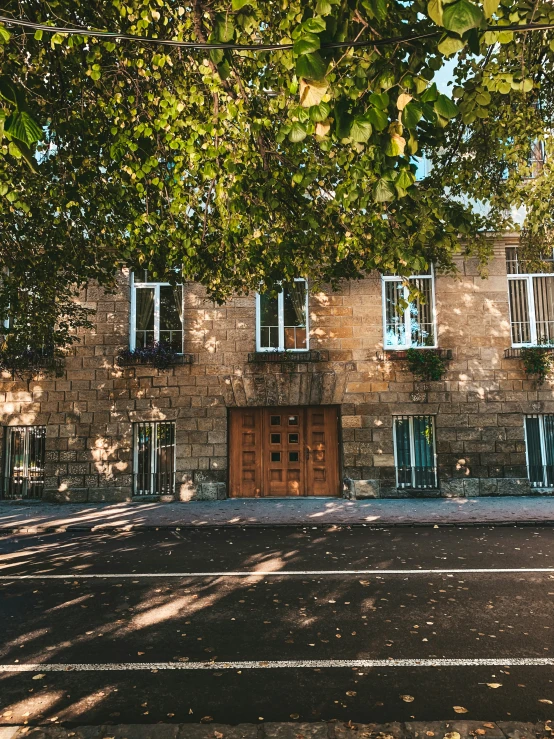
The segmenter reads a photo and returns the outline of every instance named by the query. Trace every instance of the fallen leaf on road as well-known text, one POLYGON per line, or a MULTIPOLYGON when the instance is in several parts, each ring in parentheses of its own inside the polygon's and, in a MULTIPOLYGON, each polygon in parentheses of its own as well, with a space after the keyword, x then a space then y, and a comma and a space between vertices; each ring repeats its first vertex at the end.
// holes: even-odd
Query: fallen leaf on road
POLYGON ((299 714, 295 713, 291 713, 293 714, 290 714, 290 718, 295 720, 299 718, 299 714))
POLYGON ((356 696, 358 692, 350 690, 348 691, 346 691, 346 695, 352 697, 356 696))
POLYGON ((205 716, 200 719, 201 724, 202 723, 208 723, 213 721, 213 717, 209 716, 205 716))
POLYGON ((489 688, 496 689, 503 686, 499 683, 487 683, 487 685, 489 688))
POLYGON ((476 729, 474 733, 479 736, 487 735, 486 734, 486 730, 484 729, 478 728, 480 729, 476 729))
POLYGON ((495 727, 495 725, 491 723, 483 723, 483 726, 487 728, 494 729, 495 727))
POLYGON ((445 735, 444 739, 461 739, 460 734, 457 732, 450 732, 446 734, 445 735))
POLYGON ((223 733, 216 731, 214 731, 214 735, 215 739, 223 739, 224 735, 223 733))
POLYGON ((409 703, 413 702, 415 700, 413 696, 409 695, 402 695, 400 696, 403 701, 409 703))
POLYGON ((45 676, 45 674, 38 674, 32 677, 33 680, 39 680, 44 678, 45 676))
POLYGON ((430 731, 426 731, 426 736, 433 736, 435 735, 434 732, 430 731))
POLYGON ((549 705, 553 705, 553 701, 548 699, 539 699, 538 703, 539 702, 544 703, 549 705))
POLYGON ((466 707, 458 706, 453 706, 453 710, 457 713, 463 714, 468 712, 468 709, 464 708, 466 707))
POLYGON ((140 651, 136 653, 139 654, 137 655, 141 656, 145 654, 145 652, 140 651))

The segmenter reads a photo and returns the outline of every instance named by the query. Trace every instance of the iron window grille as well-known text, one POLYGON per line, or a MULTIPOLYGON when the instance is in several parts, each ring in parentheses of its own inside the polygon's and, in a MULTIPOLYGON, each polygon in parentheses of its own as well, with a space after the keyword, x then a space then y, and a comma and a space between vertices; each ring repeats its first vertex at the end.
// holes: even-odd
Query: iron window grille
POLYGON ((506 265, 508 282, 509 304, 512 346, 517 347, 548 345, 554 345, 554 261, 551 257, 544 260, 544 272, 528 272, 529 266, 525 261, 519 258, 517 247, 506 247, 506 265))
POLYGON ((431 266, 426 274, 414 275, 406 279, 396 275, 382 275, 382 302, 384 350, 416 348, 436 348, 436 327, 434 273, 431 266), (409 286, 416 289, 419 294, 411 299, 409 286))
POLYGON ((285 285, 275 298, 265 294, 256 294, 256 352, 308 351, 309 347, 308 302, 308 290, 307 281, 302 278, 296 278, 292 284, 285 285))
POLYGON ((174 286, 165 282, 148 282, 148 275, 145 271, 140 279, 137 275, 131 274, 131 325, 129 346, 131 351, 156 344, 165 344, 178 353, 183 353, 183 328, 184 318, 183 285, 174 286))
POLYGON ((5 437, 5 470, 3 490, 3 498, 8 499, 41 499, 44 491, 44 477, 46 426, 18 426, 16 427, 7 427, 5 437))
POLYGON ((554 415, 530 415, 525 417, 525 434, 528 475, 532 487, 554 487, 554 415))
POLYGON ((133 461, 134 477, 134 485, 133 490, 135 496, 158 495, 173 495, 175 490, 176 449, 175 444, 175 422, 139 422, 134 424, 134 457, 133 461))
POLYGON ((402 415, 393 417, 393 426, 396 478, 397 487, 401 488, 424 489, 434 489, 438 488, 437 473, 434 417, 429 415, 402 415))

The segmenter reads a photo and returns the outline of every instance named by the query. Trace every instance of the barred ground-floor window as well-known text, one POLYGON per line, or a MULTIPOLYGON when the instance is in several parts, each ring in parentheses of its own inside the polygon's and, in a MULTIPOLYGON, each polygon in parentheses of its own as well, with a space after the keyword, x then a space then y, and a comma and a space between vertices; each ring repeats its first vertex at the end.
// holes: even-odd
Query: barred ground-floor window
POLYGON ((172 495, 175 490, 175 422, 139 422, 134 424, 134 495, 160 495, 165 494, 172 495))
POLYGON ((17 426, 5 428, 4 472, 3 497, 7 499, 21 498, 34 499, 41 499, 44 488, 44 471, 46 426, 17 426))
POLYGON ((532 487, 554 487, 554 415, 531 415, 525 417, 525 430, 528 474, 532 487))
POLYGON ((437 488, 437 476, 434 419, 432 415, 403 415, 393 417, 394 450, 395 454, 396 480, 398 487, 420 489, 437 488))

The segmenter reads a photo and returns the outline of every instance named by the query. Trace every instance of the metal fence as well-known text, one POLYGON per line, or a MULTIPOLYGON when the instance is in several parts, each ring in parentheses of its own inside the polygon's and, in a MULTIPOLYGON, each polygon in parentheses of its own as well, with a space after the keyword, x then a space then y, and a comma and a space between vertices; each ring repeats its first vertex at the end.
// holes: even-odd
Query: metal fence
POLYGON ((135 424, 134 433, 134 496, 173 494, 175 489, 175 422, 141 422, 135 424))
POLYGON ((46 426, 30 426, 28 427, 10 427, 6 429, 5 450, 5 471, 2 489, 2 498, 7 499, 42 499, 44 488, 44 472, 46 437, 46 426))

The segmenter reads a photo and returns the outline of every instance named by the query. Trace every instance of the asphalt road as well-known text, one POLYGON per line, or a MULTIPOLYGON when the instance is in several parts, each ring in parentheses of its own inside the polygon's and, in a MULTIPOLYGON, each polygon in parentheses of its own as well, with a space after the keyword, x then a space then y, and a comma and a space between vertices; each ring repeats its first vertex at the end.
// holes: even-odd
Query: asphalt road
POLYGON ((267 529, 154 531, 133 533, 16 535, 0 538, 0 725, 63 722, 67 724, 197 722, 208 717, 223 723, 332 719, 372 722, 448 719, 538 721, 554 717, 554 529, 537 527, 381 529, 315 528, 267 529))

